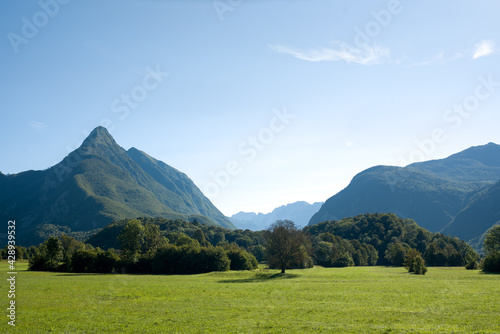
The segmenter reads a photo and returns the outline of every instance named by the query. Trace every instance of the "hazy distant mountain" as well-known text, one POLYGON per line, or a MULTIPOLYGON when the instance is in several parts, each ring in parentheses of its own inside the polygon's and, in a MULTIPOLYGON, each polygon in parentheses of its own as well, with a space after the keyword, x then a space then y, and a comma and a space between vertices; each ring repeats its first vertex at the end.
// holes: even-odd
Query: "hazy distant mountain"
POLYGON ((63 233, 84 234, 107 225, 112 221, 143 216, 193 220, 208 224, 216 224, 224 227, 235 228, 233 224, 209 201, 186 175, 134 148, 126 151, 116 143, 105 128, 99 126, 88 137, 79 148, 71 153, 60 163, 44 171, 29 171, 13 175, 0 175, 0 216, 3 221, 15 219, 17 224, 17 242, 22 245, 37 243, 49 235, 63 233))
MULTIPOLYGON (((482 146, 473 147, 444 159, 412 164, 403 168, 399 167, 379 166, 368 169, 356 175, 346 188, 326 201, 319 211, 310 219, 310 225, 327 220, 336 220, 365 213, 384 212, 392 212, 401 217, 414 219, 419 225, 433 232, 441 231, 452 234, 460 232, 460 237, 469 240, 483 233, 492 220, 481 224, 477 224, 470 221, 464 222, 458 215, 462 210, 471 205, 475 195, 490 187, 496 182, 500 180, 500 146, 492 143, 482 146), (459 223, 453 221, 456 216, 460 224, 468 227, 458 227, 459 223)), ((497 197, 487 196, 493 200, 489 204, 492 211, 500 207, 497 197)))
POLYGON ((230 217, 230 219, 237 228, 258 231, 266 229, 273 223, 278 220, 283 220, 287 219, 292 221, 299 226, 306 226, 313 214, 317 212, 323 203, 319 202, 312 204, 302 201, 297 202, 279 207, 267 214, 257 213, 240 212, 230 217))

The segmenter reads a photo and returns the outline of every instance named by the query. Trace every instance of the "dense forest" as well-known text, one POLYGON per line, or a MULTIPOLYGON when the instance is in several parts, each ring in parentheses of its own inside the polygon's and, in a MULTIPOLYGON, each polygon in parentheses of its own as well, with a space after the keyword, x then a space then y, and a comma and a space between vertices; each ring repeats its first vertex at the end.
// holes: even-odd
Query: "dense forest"
MULTIPOLYGON (((90 272, 149 273, 174 274, 199 273, 214 271, 255 269, 259 263, 268 263, 269 230, 256 232, 248 230, 230 230, 215 226, 204 225, 199 223, 159 218, 142 218, 113 222, 83 243, 69 236, 52 237, 38 246, 26 248, 18 247, 18 257, 29 258, 31 270, 90 272)), ((378 265, 403 266, 407 257, 421 256, 428 266, 466 266, 470 269, 477 268, 478 255, 465 241, 430 232, 418 226, 413 220, 400 218, 393 214, 366 214, 337 221, 328 221, 304 228, 301 232, 307 240, 307 251, 303 252, 300 264, 289 263, 289 268, 305 268, 313 264, 329 267, 368 266, 378 265)))
POLYGON ((317 262, 325 257, 323 249, 330 250, 330 258, 322 265, 335 264, 337 257, 342 262, 365 265, 370 264, 402 266, 407 251, 414 249, 420 252, 429 266, 464 266, 467 262, 476 262, 477 254, 465 241, 438 233, 432 233, 418 226, 416 222, 410 219, 402 219, 393 214, 379 214, 375 213, 355 216, 351 218, 346 218, 339 221, 327 221, 304 228, 305 232, 310 234, 314 241, 316 257, 317 262), (379 256, 375 261, 375 255, 379 256))

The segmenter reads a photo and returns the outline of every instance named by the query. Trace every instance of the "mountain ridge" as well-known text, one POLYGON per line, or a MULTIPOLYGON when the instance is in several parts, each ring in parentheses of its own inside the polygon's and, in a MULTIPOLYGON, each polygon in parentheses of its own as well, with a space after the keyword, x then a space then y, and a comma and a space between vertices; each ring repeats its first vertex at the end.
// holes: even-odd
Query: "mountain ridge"
POLYGON ((297 226, 306 226, 309 220, 314 213, 318 211, 323 202, 317 202, 310 204, 304 201, 296 202, 281 206, 266 214, 262 213, 244 212, 240 212, 231 216, 230 219, 238 228, 245 229, 249 229, 254 231, 258 231, 266 229, 273 223, 278 220, 284 220, 286 219, 294 221, 297 226))
MULTIPOLYGON (((328 199, 318 212, 309 220, 309 225, 329 220, 336 220, 370 212, 392 212, 401 217, 414 219, 421 226, 433 232, 447 231, 451 232, 455 230, 450 227, 455 217, 465 208, 475 195, 487 189, 500 179, 500 146, 492 143, 480 146, 474 146, 443 159, 411 164, 405 167, 383 166, 375 166, 367 169, 355 175, 347 187, 328 199)), ((467 240, 474 239, 485 232, 481 230, 461 236, 467 240)))

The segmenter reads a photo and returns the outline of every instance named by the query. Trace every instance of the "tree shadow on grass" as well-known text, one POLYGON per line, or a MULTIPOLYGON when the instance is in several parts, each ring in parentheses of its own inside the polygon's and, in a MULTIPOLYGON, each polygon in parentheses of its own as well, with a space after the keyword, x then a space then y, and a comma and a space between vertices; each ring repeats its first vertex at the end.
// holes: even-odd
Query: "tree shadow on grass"
POLYGON ((119 274, 113 273, 58 273, 56 276, 70 277, 75 276, 114 276, 119 274))
POLYGON ((238 279, 222 280, 217 282, 220 283, 252 283, 263 282, 281 279, 293 279, 301 276, 297 274, 290 274, 259 272, 257 272, 254 277, 251 277, 243 279, 238 279))
POLYGON ((496 275, 500 275, 500 272, 490 272, 481 270, 479 273, 481 275, 490 275, 494 276, 496 275))

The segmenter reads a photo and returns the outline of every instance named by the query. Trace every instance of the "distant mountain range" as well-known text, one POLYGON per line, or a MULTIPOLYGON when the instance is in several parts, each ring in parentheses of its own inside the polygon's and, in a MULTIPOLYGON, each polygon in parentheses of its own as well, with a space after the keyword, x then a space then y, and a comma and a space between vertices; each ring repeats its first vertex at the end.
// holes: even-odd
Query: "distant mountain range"
POLYGON ((272 212, 267 214, 259 213, 240 212, 230 217, 230 219, 235 226, 240 229, 247 229, 255 231, 263 230, 269 227, 270 225, 278 220, 285 220, 285 219, 293 221, 298 226, 306 226, 313 214, 315 214, 320 208, 323 203, 319 202, 312 204, 302 201, 282 206, 275 209, 272 212))
POLYGON ((394 213, 401 217, 414 219, 419 225, 433 232, 440 232, 471 241, 479 241, 488 229, 500 222, 500 146, 493 143, 481 146, 473 147, 444 159, 412 164, 406 167, 376 166, 357 174, 345 189, 328 199, 317 213, 310 219, 309 226, 327 220, 336 220, 365 213, 386 212, 394 213))
POLYGON ((140 217, 161 217, 171 219, 197 220, 201 223, 216 225, 232 229, 236 228, 202 193, 198 188, 186 175, 162 162, 133 147, 127 151, 118 145, 105 128, 97 127, 85 140, 79 148, 71 153, 60 163, 44 171, 29 171, 11 175, 0 174, 0 221, 16 220, 16 243, 27 246, 38 243, 50 235, 65 234, 85 236, 115 220, 140 217))

